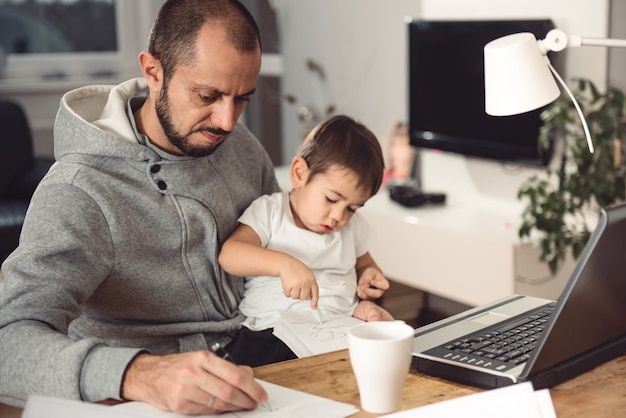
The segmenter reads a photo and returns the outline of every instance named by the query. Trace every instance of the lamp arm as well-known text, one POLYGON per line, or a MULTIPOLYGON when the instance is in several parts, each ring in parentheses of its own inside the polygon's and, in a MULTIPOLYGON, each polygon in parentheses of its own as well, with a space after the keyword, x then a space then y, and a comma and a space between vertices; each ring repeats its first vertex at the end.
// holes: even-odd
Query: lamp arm
POLYGON ((581 121, 587 142, 588 148, 590 153, 594 154, 594 146, 591 137, 587 122, 581 109, 579 104, 575 98, 573 94, 564 81, 557 72, 548 60, 548 66, 556 79, 557 79, 565 91, 566 91, 573 103, 581 121))
POLYGON ((580 38, 580 46, 593 46, 616 47, 626 47, 626 40, 620 39, 613 39, 591 38, 580 38))
POLYGON ((626 47, 626 40, 618 39, 594 38, 586 38, 576 35, 568 35, 560 29, 554 29, 549 31, 545 39, 538 41, 540 48, 544 54, 550 51, 560 51, 568 47, 592 46, 615 47, 626 47))

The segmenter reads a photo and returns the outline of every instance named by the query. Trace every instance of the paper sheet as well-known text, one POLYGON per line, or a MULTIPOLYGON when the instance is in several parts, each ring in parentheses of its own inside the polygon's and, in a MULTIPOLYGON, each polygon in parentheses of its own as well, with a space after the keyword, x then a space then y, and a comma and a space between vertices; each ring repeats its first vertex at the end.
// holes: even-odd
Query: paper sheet
POLYGON ((85 402, 42 396, 38 395, 30 396, 27 402, 21 418, 120 418, 146 418, 145 414, 140 414, 129 411, 115 411, 111 407, 103 405, 85 402))
MULTIPOLYGON (((360 410, 352 405, 312 395, 283 387, 256 379, 269 394, 269 405, 263 405, 254 410, 233 412, 220 414, 219 417, 234 418, 343 418, 354 414, 360 410)), ((40 396, 34 396, 28 399, 22 418, 156 418, 188 418, 182 415, 171 412, 166 412, 146 403, 140 402, 129 402, 113 406, 107 406, 84 402, 40 396)), ((202 418, 214 417, 207 415, 196 416, 202 418)))
POLYGON ((557 418, 548 389, 534 391, 532 384, 528 382, 486 391, 424 406, 387 415, 384 417, 391 418, 445 418, 461 416, 465 418, 500 418, 505 416, 509 418, 557 418))
MULTIPOLYGON (((269 406, 265 405, 251 411, 242 411, 219 414, 219 417, 236 418, 344 418, 356 413, 360 410, 352 405, 312 395, 273 384, 261 380, 257 380, 269 394, 269 406)), ((148 404, 139 402, 128 402, 111 408, 125 412, 140 413, 147 417, 178 418, 186 418, 185 416, 169 412, 162 411, 148 404)), ((210 416, 201 414, 200 418, 210 416)))
POLYGON ((299 357, 303 357, 320 354, 347 348, 348 347, 347 332, 353 327, 365 322, 359 319, 346 315, 338 315, 336 316, 324 315, 324 322, 321 324, 314 318, 312 312, 304 311, 280 311, 282 321, 274 327, 274 334, 279 338, 299 357))

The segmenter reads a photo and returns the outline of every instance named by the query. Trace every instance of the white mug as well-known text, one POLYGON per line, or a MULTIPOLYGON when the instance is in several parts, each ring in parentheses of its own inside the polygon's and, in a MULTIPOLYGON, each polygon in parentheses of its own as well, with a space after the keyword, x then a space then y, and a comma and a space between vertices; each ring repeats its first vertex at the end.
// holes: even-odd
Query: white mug
POLYGON ((349 353, 351 364, 358 384, 362 410, 373 413, 389 413, 401 408, 404 387, 411 363, 414 329, 402 321, 380 321, 378 322, 369 322, 352 328, 348 333, 349 353))

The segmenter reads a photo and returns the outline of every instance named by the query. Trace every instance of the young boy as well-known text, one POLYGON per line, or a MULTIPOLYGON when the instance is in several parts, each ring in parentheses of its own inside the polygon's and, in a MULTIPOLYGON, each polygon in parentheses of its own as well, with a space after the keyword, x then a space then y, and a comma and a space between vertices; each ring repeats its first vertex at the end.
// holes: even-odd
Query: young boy
POLYGON ((322 317, 334 315, 351 315, 364 320, 393 320, 391 315, 368 299, 379 298, 388 287, 389 283, 367 250, 369 230, 364 220, 356 212, 379 190, 384 170, 384 161, 380 145, 373 133, 363 125, 346 116, 335 116, 320 124, 308 135, 291 164, 290 175, 293 190, 263 196, 254 201, 239 219, 240 225, 223 245, 218 261, 226 272, 237 276, 246 277, 244 297, 239 308, 247 318, 237 343, 230 351, 237 359, 239 350, 244 350, 249 358, 251 349, 258 353, 259 362, 250 366, 296 357, 283 343, 277 344, 271 330, 280 318, 278 310, 318 310, 322 317))

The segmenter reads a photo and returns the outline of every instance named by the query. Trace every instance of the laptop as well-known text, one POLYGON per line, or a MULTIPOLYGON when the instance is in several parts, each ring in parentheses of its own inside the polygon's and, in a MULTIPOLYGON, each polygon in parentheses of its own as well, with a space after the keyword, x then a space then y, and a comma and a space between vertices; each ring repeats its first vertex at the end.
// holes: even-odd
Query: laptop
POLYGON ((557 301, 521 295, 514 295, 461 313, 416 329, 413 347, 413 367, 427 374, 470 385, 487 388, 499 387, 530 381, 536 389, 549 388, 573 377, 626 352, 626 204, 601 210, 599 222, 580 256, 569 280, 557 301))

